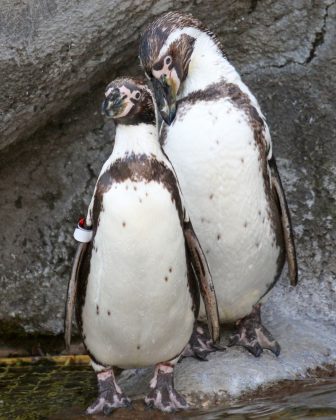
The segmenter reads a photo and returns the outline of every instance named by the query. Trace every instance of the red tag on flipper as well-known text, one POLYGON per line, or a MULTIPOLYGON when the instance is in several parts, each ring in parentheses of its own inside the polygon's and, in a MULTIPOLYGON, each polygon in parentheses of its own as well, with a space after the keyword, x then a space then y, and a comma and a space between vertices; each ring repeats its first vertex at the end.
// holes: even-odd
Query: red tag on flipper
POLYGON ((78 224, 74 232, 74 237, 78 242, 87 243, 91 241, 92 237, 92 227, 90 227, 86 226, 86 219, 83 217, 79 219, 78 224))

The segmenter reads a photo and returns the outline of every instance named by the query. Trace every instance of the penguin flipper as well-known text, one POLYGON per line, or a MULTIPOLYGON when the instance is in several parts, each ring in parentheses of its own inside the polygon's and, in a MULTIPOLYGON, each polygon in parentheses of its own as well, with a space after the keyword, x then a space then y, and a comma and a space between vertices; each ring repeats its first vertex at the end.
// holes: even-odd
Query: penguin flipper
POLYGON ((76 298, 79 272, 81 265, 88 243, 84 243, 80 242, 78 245, 73 264, 71 275, 68 286, 66 304, 65 313, 64 330, 64 334, 66 350, 68 353, 70 349, 71 340, 72 320, 76 298))
POLYGON ((216 296, 212 279, 208 264, 202 249, 197 238, 190 221, 184 222, 184 233, 191 260, 192 265, 196 273, 198 279, 199 287, 205 307, 210 334, 214 343, 218 342, 220 337, 220 327, 218 309, 216 296))
POLYGON ((277 167, 276 162, 274 156, 269 160, 269 164, 271 171, 271 184, 274 191, 277 197, 278 201, 278 205, 281 217, 281 222, 285 245, 287 259, 289 272, 290 282, 292 286, 296 286, 298 279, 298 270, 294 238, 290 215, 288 207, 283 188, 280 177, 277 167))

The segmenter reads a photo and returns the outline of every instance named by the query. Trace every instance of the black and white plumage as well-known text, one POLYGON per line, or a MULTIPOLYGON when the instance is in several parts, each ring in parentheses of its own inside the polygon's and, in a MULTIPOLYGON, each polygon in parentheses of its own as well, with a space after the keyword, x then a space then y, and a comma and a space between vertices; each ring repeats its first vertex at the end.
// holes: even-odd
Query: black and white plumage
POLYGON ((114 119, 116 126, 116 134, 113 152, 104 165, 99 176, 86 218, 86 226, 92 228, 92 241, 86 245, 80 244, 69 288, 70 292, 66 330, 69 339, 73 294, 77 292, 76 305, 77 322, 86 348, 98 375, 99 397, 88 409, 88 413, 109 412, 115 408, 129 405, 129 399, 125 397, 115 381, 112 367, 131 368, 157 364, 155 376, 150 384, 152 389, 146 400, 147 404, 165 411, 171 411, 187 406, 185 401, 173 388, 173 368, 190 339, 198 312, 198 287, 195 283, 194 270, 197 275, 209 318, 209 323, 214 340, 219 338, 219 322, 214 291, 207 264, 184 207, 177 180, 171 164, 161 149, 158 139, 155 111, 151 91, 143 82, 127 78, 114 80, 106 89, 106 97, 102 108, 105 115, 114 119))
POLYGON ((297 267, 294 243, 288 208, 273 154, 269 129, 256 99, 226 58, 218 39, 195 18, 176 12, 168 12, 150 24, 143 34, 140 43, 140 60, 146 75, 152 82, 158 107, 165 122, 161 130, 160 141, 175 169, 197 234, 207 257, 214 281, 218 302, 220 319, 224 323, 240 320, 239 329, 232 342, 243 345, 256 355, 260 355, 263 348, 270 348, 277 355, 281 348, 261 324, 260 317, 253 317, 253 313, 260 311, 260 306, 255 306, 267 293, 279 278, 286 256, 292 285, 297 283, 297 267), (248 315, 251 311, 254 321, 250 323, 248 315))

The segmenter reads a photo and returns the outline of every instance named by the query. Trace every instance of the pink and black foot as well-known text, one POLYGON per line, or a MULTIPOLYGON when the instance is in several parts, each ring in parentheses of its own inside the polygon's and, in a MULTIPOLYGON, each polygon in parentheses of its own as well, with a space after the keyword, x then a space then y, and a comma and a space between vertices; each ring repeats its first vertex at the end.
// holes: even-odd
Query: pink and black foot
POLYGON ((127 408, 131 407, 131 403, 130 399, 125 396, 122 392, 120 388, 117 384, 114 377, 113 370, 109 368, 109 370, 104 371, 97 374, 99 393, 98 397, 90 407, 86 411, 87 414, 97 414, 102 413, 106 415, 111 414, 114 409, 119 408, 127 408))
POLYGON ((261 304, 256 304, 250 314, 237 322, 237 331, 230 339, 229 346, 243 346, 256 357, 260 356, 264 349, 267 349, 271 351, 277 356, 279 356, 281 348, 278 342, 273 337, 269 331, 262 325, 260 312, 261 304))
POLYGON ((199 360, 203 361, 207 361, 208 354, 218 351, 223 351, 226 349, 218 344, 214 344, 209 334, 205 328, 199 324, 196 324, 193 331, 192 335, 187 345, 182 354, 183 357, 193 357, 199 360))
POLYGON ((186 401, 174 388, 174 380, 173 376, 174 372, 174 366, 169 363, 161 363, 156 366, 154 376, 150 383, 151 390, 145 399, 146 405, 150 408, 155 408, 165 412, 174 412, 179 410, 188 408, 188 405, 186 401))

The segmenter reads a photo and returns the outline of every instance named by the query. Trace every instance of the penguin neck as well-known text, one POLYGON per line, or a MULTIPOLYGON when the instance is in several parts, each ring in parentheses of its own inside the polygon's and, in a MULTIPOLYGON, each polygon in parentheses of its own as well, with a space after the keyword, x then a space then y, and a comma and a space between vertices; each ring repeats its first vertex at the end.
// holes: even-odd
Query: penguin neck
POLYGON ((136 125, 129 125, 117 124, 116 128, 115 143, 111 157, 114 160, 121 158, 125 158, 131 154, 140 155, 153 155, 158 156, 162 153, 158 138, 158 134, 156 126, 152 124, 141 123, 136 125))
POLYGON ((222 82, 235 84, 239 86, 243 92, 247 93, 249 96, 253 96, 247 87, 242 81, 238 73, 225 57, 214 39, 210 37, 207 33, 200 32, 195 42, 188 69, 188 75, 183 83, 181 91, 178 96, 178 100, 184 98, 191 93, 197 91, 204 90, 208 87, 213 84, 222 82))

